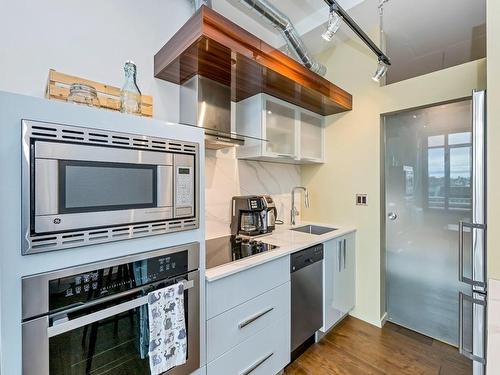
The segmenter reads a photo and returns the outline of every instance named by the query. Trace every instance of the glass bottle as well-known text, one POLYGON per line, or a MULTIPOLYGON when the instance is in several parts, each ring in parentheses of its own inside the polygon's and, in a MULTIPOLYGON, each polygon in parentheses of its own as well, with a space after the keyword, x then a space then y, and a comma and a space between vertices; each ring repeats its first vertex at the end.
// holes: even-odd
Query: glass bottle
POLYGON ((135 64, 131 61, 126 61, 124 66, 125 78, 124 84, 121 91, 120 109, 122 113, 136 114, 141 115, 141 92, 137 85, 136 81, 136 77, 137 69, 135 64))

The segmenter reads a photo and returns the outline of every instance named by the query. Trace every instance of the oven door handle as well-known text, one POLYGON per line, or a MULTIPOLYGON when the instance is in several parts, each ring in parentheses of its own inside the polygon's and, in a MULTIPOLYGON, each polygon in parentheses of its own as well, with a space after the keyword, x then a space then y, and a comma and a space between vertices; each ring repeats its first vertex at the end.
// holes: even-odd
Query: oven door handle
MULTIPOLYGON (((52 326, 48 328, 47 333, 48 337, 50 338, 82 327, 125 312, 144 305, 148 303, 148 296, 143 296, 124 303, 101 310, 94 313, 61 323, 52 326)), ((185 291, 194 287, 194 280, 182 280, 185 291)))

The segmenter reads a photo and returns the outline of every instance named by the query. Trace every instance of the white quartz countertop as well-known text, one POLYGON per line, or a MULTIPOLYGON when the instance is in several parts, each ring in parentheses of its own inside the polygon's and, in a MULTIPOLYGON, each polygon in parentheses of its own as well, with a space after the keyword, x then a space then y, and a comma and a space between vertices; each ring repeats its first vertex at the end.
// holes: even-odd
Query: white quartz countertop
POLYGON ((206 269, 206 280, 210 282, 236 273, 264 263, 290 254, 317 244, 323 243, 327 241, 356 231, 356 228, 352 226, 339 226, 330 224, 307 222, 301 222, 293 227, 299 227, 306 225, 317 225, 332 228, 336 228, 336 230, 320 235, 309 234, 290 230, 293 226, 287 225, 277 225, 275 231, 269 235, 258 237, 258 240, 274 245, 279 246, 276 249, 215 267, 206 269))

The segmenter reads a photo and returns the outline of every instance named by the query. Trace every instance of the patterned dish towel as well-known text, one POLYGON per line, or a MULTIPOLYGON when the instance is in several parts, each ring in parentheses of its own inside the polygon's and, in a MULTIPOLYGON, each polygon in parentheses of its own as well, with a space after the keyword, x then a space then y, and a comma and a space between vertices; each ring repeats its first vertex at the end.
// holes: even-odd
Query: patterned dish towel
POLYGON ((149 358, 151 375, 160 375, 167 371, 173 367, 181 365, 186 362, 187 352, 187 346, 186 329, 184 311, 184 284, 182 282, 157 290, 148 294, 149 328, 149 358))

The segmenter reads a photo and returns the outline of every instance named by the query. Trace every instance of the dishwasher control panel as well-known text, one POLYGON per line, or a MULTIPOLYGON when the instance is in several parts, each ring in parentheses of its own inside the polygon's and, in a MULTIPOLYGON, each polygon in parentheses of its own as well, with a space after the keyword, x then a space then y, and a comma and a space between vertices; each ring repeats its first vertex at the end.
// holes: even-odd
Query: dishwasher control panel
POLYGON ((319 261, 323 260, 323 244, 319 244, 312 247, 302 250, 291 255, 291 260, 290 264, 291 268, 291 273, 295 272, 301 269, 319 261))

